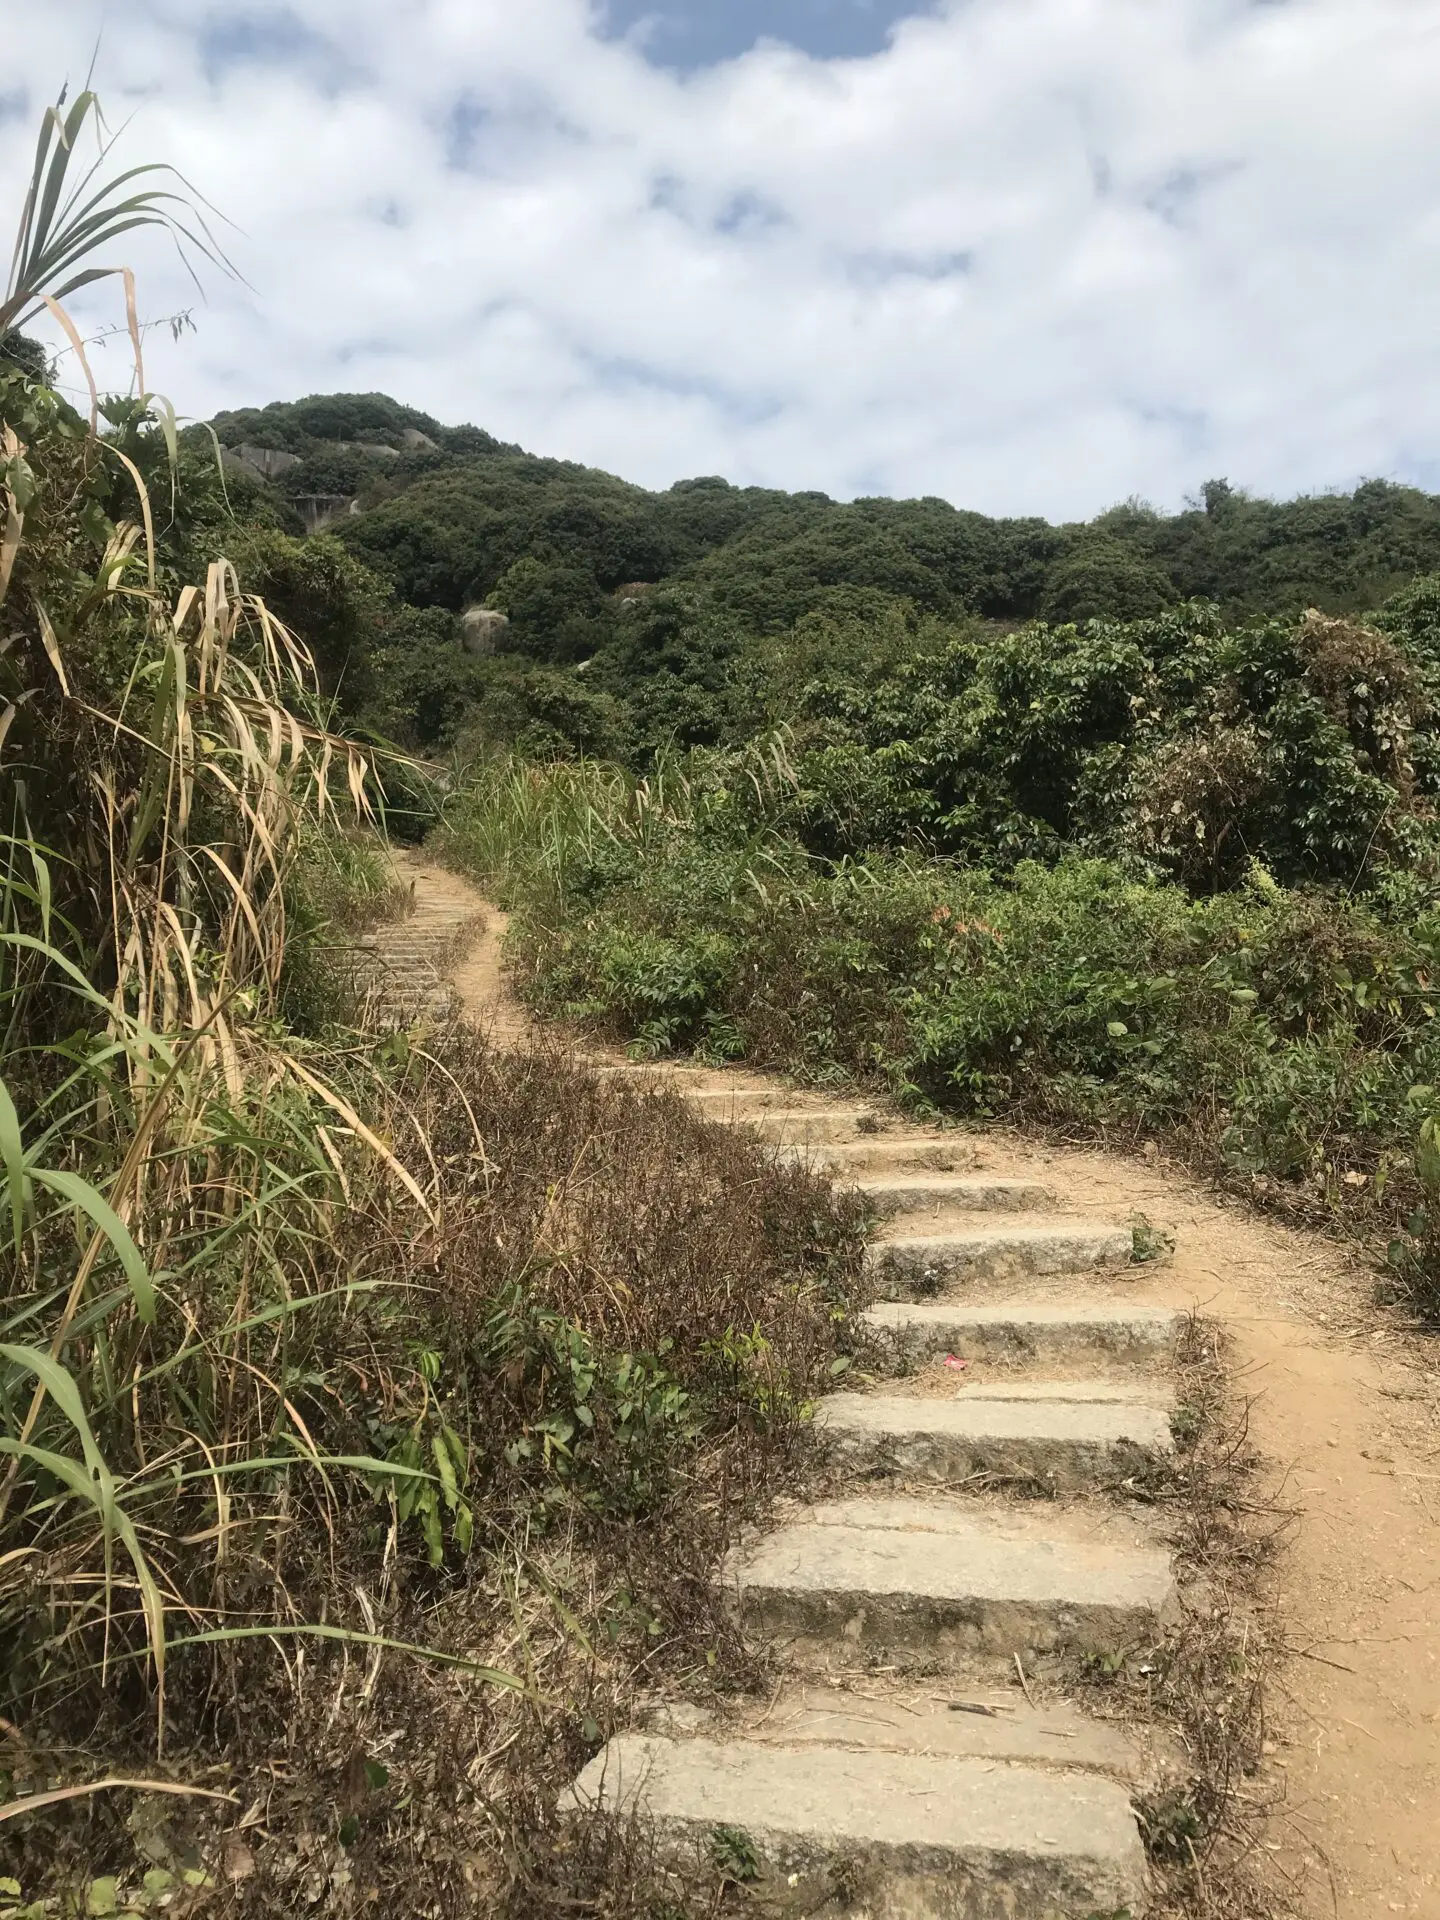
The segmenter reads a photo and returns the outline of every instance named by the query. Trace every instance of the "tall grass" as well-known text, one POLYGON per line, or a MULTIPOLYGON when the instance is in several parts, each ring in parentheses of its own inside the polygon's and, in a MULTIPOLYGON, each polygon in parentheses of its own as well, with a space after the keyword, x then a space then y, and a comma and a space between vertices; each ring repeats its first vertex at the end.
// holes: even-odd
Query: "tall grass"
MULTIPOLYGON (((167 1736, 167 1674, 176 1648, 221 1645, 262 1632, 337 1634, 342 1625, 306 1617, 277 1584, 239 1575, 237 1543, 299 1503, 321 1516, 338 1505, 337 1474, 396 1488, 435 1474, 359 1450, 345 1459, 321 1447, 296 1407, 293 1370, 326 1350, 367 1281, 337 1269, 333 1243, 346 1218, 433 1220, 433 1201, 357 1109, 343 1075, 288 1036, 279 1018, 291 945, 288 903, 300 853, 369 811, 367 761, 321 725, 313 658, 219 558, 193 583, 169 569, 140 457, 142 441, 174 457, 174 416, 144 398, 129 411, 128 453, 77 418, 53 391, 17 370, 0 375, 0 597, 7 633, 0 659, 0 1172, 0 1632, 4 1721, 32 1743, 95 1719, 119 1695, 130 1718, 148 1701, 157 1751, 167 1736)), ((60 299, 112 270, 92 263, 94 249, 141 225, 160 225, 216 256, 184 221, 184 199, 151 183, 155 167, 104 177, 109 146, 75 179, 76 144, 99 109, 89 93, 45 117, 0 320, 0 336, 45 306, 84 352, 60 299)), ((125 281, 143 394, 132 283, 125 281)))
POLYGON ((727 832, 761 869, 778 841, 772 824, 796 781, 784 732, 765 737, 730 755, 661 754, 648 773, 640 776, 613 764, 589 760, 534 762, 514 754, 486 756, 467 766, 448 803, 437 842, 507 904, 544 901, 562 911, 583 902, 618 877, 657 861, 674 836, 716 831, 727 820, 727 832))
MULTIPOLYGON (((42 437, 31 473, 24 507, 12 475, 5 499, 17 539, 5 607, 22 640, 10 653, 5 778, 15 830, 0 844, 0 993, 8 1019, 0 1129, 8 1206, 0 1348, 0 1629, 8 1640, 7 1707, 33 1715, 48 1697, 144 1656, 161 1741, 169 1622, 177 1612, 193 1632, 214 1629, 189 1553, 170 1551, 203 1486, 212 1569, 221 1569, 245 1484, 330 1468, 288 1416, 281 1353, 312 1338, 305 1323, 334 1288, 316 1257, 354 1193, 356 1149, 369 1154, 419 1217, 430 1210, 420 1188, 328 1075, 284 1037, 276 1018, 287 954, 287 880, 304 838, 366 808, 364 759, 312 723, 314 668, 304 647, 216 560, 203 583, 165 590, 141 521, 112 527, 98 552, 70 537, 68 579, 53 561, 64 535, 66 465, 103 463, 104 447, 68 442, 52 466, 42 437), (40 530, 34 555, 25 547, 26 520, 40 530)), ((26 396, 42 427, 64 418, 41 397, 26 396)))
MULTIPOLYGON (((372 776, 365 754, 325 729, 310 654, 217 556, 197 581, 177 577, 146 478, 167 465, 170 416, 143 400, 126 410, 123 447, 20 372, 0 375, 0 603, 0 1492, 0 1884, 96 1913, 148 1898, 149 1862, 174 1882, 225 1866, 251 1912, 290 1916, 368 1877, 395 1913, 572 1912, 580 1898, 627 1917, 655 1910, 622 1846, 571 1846, 552 1819, 557 1792, 656 1671, 749 1670, 713 1578, 738 1520, 797 1453, 807 1404, 831 1376, 860 1257, 858 1214, 803 1170, 774 1166, 743 1139, 542 1054, 497 1061, 473 1035, 372 1034, 325 1021, 336 1000, 315 991, 327 929, 384 891, 383 864, 365 844, 372 776), (149 1779, 168 1795, 194 1791, 240 1824, 224 1850, 145 1803, 107 1816, 100 1803, 149 1779)), ((641 859, 716 803, 680 766, 638 784, 585 767, 537 779, 514 765, 492 769, 473 815, 490 872, 567 897, 607 858, 641 859)), ((762 799, 777 758, 736 770, 762 799)))

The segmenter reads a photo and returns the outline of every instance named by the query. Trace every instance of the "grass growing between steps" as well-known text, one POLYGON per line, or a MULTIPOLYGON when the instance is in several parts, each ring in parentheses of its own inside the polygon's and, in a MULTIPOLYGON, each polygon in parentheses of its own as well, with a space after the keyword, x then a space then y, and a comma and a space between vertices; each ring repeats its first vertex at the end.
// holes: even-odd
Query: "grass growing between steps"
POLYGON ((1168 1515, 1183 1599, 1181 1616, 1157 1646, 1138 1653, 1088 1661, 1071 1676, 1074 1689, 1094 1713, 1155 1728, 1172 1737, 1181 1765, 1176 1783, 1141 1800, 1137 1808, 1158 1891, 1152 1920, 1278 1920, 1292 1911, 1292 1890, 1280 1885, 1260 1844, 1270 1805, 1257 1786, 1264 1743, 1266 1689, 1282 1645, 1266 1596, 1267 1577, 1286 1535, 1288 1517, 1256 1495, 1258 1459, 1249 1440, 1247 1410, 1230 1392, 1221 1330, 1197 1317, 1188 1323, 1178 1351, 1175 1472, 1149 1491, 1159 1514, 1168 1515))

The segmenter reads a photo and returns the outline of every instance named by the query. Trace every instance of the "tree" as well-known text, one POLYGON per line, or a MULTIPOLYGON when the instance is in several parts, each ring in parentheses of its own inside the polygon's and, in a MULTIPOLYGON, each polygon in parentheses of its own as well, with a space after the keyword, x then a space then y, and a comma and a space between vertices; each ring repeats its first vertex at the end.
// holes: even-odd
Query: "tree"
POLYGON ((17 368, 32 381, 43 384, 48 382, 50 371, 49 357, 42 343, 16 330, 0 338, 0 363, 17 368))
POLYGON ((1094 536, 1084 538, 1050 570, 1041 603, 1042 618, 1053 623, 1079 622, 1093 619, 1134 620, 1157 614, 1174 599, 1174 590, 1165 574, 1130 546, 1112 537, 1094 536))

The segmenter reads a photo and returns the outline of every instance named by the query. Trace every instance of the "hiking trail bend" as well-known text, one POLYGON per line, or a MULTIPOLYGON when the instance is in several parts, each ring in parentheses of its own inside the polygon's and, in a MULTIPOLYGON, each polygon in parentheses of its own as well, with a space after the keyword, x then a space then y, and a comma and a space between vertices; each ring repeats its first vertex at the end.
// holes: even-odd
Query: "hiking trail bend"
MULTIPOLYGON (((794 1681, 762 1714, 713 1725, 689 1710, 613 1738, 574 1784, 575 1804, 641 1805, 662 1828, 704 1843, 718 1827, 749 1835, 809 1912, 858 1857, 872 1878, 846 1893, 877 1920, 1082 1920, 1150 1909, 1152 1888, 1131 1799, 1161 1791, 1185 1756, 1153 1729, 1099 1717, 1089 1694, 1067 1697, 1062 1681, 1075 1665, 1150 1645, 1198 1599, 1178 1577, 1162 1510, 1126 1497, 1126 1481, 1166 1472, 1175 1456, 1176 1349, 1195 1319, 1221 1328, 1232 1399, 1246 1414, 1262 1492, 1292 1524, 1261 1601, 1286 1650, 1269 1684, 1263 1761, 1239 1791, 1269 1811, 1259 1845, 1271 1884, 1306 1919, 1440 1914, 1440 1359, 1370 1303, 1370 1278, 1328 1240, 1254 1216, 1155 1160, 1048 1146, 1006 1130, 923 1129, 856 1098, 796 1092, 761 1074, 595 1059, 603 1069, 670 1085, 716 1120, 737 1122, 865 1187, 883 1220, 871 1250, 883 1301, 869 1316, 894 1376, 822 1402, 818 1422, 834 1459, 853 1476, 843 1497, 795 1510, 738 1554, 727 1572, 748 1625, 785 1647, 794 1681), (1176 1242, 1168 1262, 1133 1264, 1137 1213, 1176 1242), (1019 1501, 994 1490, 1018 1479, 1052 1497, 1019 1501)), ((524 1042, 531 1023, 506 992, 500 961, 505 920, 464 881, 419 852, 396 857, 414 911, 372 937, 397 1015, 462 1011, 504 1045, 524 1042)))

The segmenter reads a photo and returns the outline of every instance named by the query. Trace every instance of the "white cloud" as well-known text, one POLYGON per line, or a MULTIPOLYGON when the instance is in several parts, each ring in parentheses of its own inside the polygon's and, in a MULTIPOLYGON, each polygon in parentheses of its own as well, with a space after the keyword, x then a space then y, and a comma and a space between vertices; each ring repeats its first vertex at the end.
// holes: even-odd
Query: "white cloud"
MULTIPOLYGON (((140 107, 126 152, 172 160, 243 229, 232 249, 255 293, 209 278, 198 337, 152 347, 150 377, 191 414, 318 390, 379 387, 441 416, 658 485, 698 472, 834 492, 936 493, 982 510, 1084 515, 1134 492, 1171 506, 1211 474, 1277 494, 1385 475, 1440 486, 1440 383, 1434 378, 1436 293, 1440 290, 1440 9, 1406 0, 1165 0, 965 0, 900 26, 887 53, 826 63, 774 45, 683 79, 648 66, 634 43, 600 41, 585 0, 317 0, 205 10, 190 0, 120 0, 109 9, 97 78, 112 114, 140 107)), ((6 54, 32 96, 30 119, 0 124, 0 172, 17 198, 39 103, 64 73, 83 74, 100 14, 85 0, 38 10, 10 0, 6 54)), ((136 243, 144 306, 156 314, 194 301, 164 248, 136 243)))

